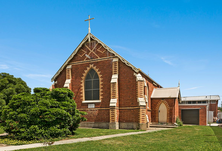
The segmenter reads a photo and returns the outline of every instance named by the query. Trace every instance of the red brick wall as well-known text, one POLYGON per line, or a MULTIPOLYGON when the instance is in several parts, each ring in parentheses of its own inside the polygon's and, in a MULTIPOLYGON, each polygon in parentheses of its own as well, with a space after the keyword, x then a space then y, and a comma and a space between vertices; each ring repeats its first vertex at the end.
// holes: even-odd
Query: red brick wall
POLYGON ((112 73, 112 59, 108 59, 110 60, 106 60, 97 62, 81 64, 76 65, 72 65, 72 91, 76 94, 75 97, 75 98, 78 108, 88 108, 87 105, 87 104, 82 103, 83 99, 83 97, 82 95, 84 90, 81 89, 82 80, 83 74, 87 68, 88 67, 92 64, 98 69, 102 78, 102 95, 101 93, 102 97, 101 103, 96 103, 96 107, 109 108, 110 96, 110 84, 112 73))
POLYGON ((137 96, 136 82, 136 78, 132 69, 124 64, 119 60, 119 79, 118 87, 119 85, 118 91, 119 89, 119 108, 120 106, 119 115, 119 122, 138 122, 139 118, 139 112, 138 114, 139 108, 135 108, 138 107, 137 96))
POLYGON ((175 99, 175 120, 176 122, 176 118, 179 117, 179 104, 178 99, 175 99))
POLYGON ((148 94, 148 106, 146 102, 146 115, 148 115, 149 121, 150 122, 152 122, 152 118, 151 113, 152 107, 151 103, 152 104, 151 96, 154 89, 154 88, 158 88, 162 87, 158 85, 154 85, 152 80, 146 77, 146 75, 144 75, 141 71, 141 75, 145 78, 148 89, 148 90, 149 91, 144 94, 146 94, 146 96, 148 92, 148 94))
MULTIPOLYGON (((77 107, 79 110, 89 112, 86 116, 88 122, 110 122, 110 100, 111 94, 110 83, 112 75, 112 63, 114 55, 105 50, 101 45, 96 43, 84 45, 80 48, 78 53, 73 57, 69 63, 69 65, 72 65, 71 72, 71 89, 74 93, 74 98, 77 104, 77 107), (88 103, 82 103, 84 97, 83 96, 82 82, 83 80, 84 74, 91 64, 98 70, 100 78, 101 86, 102 93, 101 91, 101 103, 94 103, 96 107, 92 109, 88 109, 88 103), (91 60, 84 55, 86 54, 90 55, 91 60), (90 52, 88 49, 93 49, 95 53, 90 52), (92 48, 95 46, 95 49, 92 48)), ((132 68, 126 65, 119 60, 118 65, 119 70, 118 77, 118 94, 119 94, 117 107, 119 107, 119 111, 117 111, 118 117, 119 122, 127 122, 131 123, 135 122, 139 122, 139 108, 137 100, 137 85, 136 78, 132 69, 132 68)), ((65 68, 56 79, 57 81, 56 88, 60 88, 63 87, 66 79, 66 68, 65 68)), ((151 108, 151 101, 150 97, 154 88, 161 87, 159 86, 154 86, 153 81, 143 75, 142 76, 146 78, 149 92, 149 96, 148 97, 150 110, 151 108)), ((146 113, 148 116, 151 123, 151 111, 146 110, 146 113)))
MULTIPOLYGON (((112 75, 112 64, 113 58, 107 58, 108 57, 113 55, 105 51, 99 44, 97 48, 100 48, 104 53, 97 52, 98 56, 102 58, 106 57, 107 60, 103 60, 92 62, 82 62, 84 58, 84 60, 90 60, 83 55, 85 50, 88 54, 89 53, 86 47, 84 45, 71 61, 69 64, 72 64, 72 68, 71 72, 72 78, 71 82, 72 86, 72 90, 76 96, 74 98, 77 104, 77 108, 88 113, 85 117, 86 117, 88 122, 109 122, 110 118, 109 114, 110 114, 109 108, 110 100, 110 83, 112 75), (82 95, 83 93, 81 87, 82 78, 85 71, 92 63, 99 71, 102 78, 102 98, 101 103, 95 103, 95 109, 88 109, 88 103, 82 103, 83 99, 82 95), (80 50, 83 49, 84 51, 80 50)), ((139 111, 137 99, 136 84, 136 78, 134 74, 134 71, 119 60, 119 78, 118 76, 119 104, 120 109, 118 113, 119 115, 119 122, 138 122, 139 118, 139 111)), ((63 87, 65 80, 65 68, 61 75, 58 76, 58 85, 55 87, 63 87)), ((95 57, 97 56, 93 56, 93 58, 95 57)))
POLYGON ((110 119, 109 113, 110 115, 109 110, 110 109, 100 109, 96 108, 92 109, 85 108, 84 110, 83 108, 78 110, 83 111, 88 113, 85 117, 87 118, 87 122, 109 122, 109 117, 110 119))
POLYGON ((55 81, 57 81, 56 85, 55 83, 55 88, 62 88, 63 87, 66 80, 66 69, 64 69, 58 76, 55 81))
POLYGON ((152 103, 151 96, 154 89, 155 88, 156 88, 153 84, 149 82, 148 85, 148 93, 149 95, 148 100, 149 104, 149 108, 152 109, 152 104, 151 106, 152 103))
POLYGON ((218 111, 218 101, 216 101, 216 104, 210 104, 209 107, 209 111, 214 111, 214 115, 212 116, 217 117, 218 111))
POLYGON ((119 112, 119 122, 133 123, 138 122, 139 122, 139 109, 120 109, 119 112))
MULTIPOLYGON (((99 110, 93 118, 94 120, 95 118, 94 122, 109 122, 109 113, 110 93, 110 84, 112 73, 112 59, 108 60, 106 60, 97 62, 93 62, 93 64, 99 71, 102 78, 102 92, 101 97, 102 95, 101 103, 95 103, 95 107, 98 108, 104 108, 107 110, 99 110), (104 116, 105 117, 100 117, 100 116, 104 116)), ((88 103, 82 103, 83 99, 83 89, 81 89, 81 83, 83 74, 86 69, 91 63, 84 63, 86 64, 73 65, 72 68, 72 91, 76 94, 75 99, 78 109, 87 109, 88 107, 88 103)), ((89 117, 92 112, 92 110, 86 117, 88 119, 92 117, 89 117)))
POLYGON ((163 99, 164 100, 160 99, 152 99, 152 106, 151 104, 152 110, 151 114, 152 122, 159 122, 159 106, 162 104, 160 103, 165 102, 165 104, 167 108, 167 122, 170 123, 175 123, 176 118, 175 114, 176 112, 175 108, 176 104, 175 103, 175 99, 163 99))
POLYGON ((207 106, 205 105, 180 105, 179 108, 179 115, 181 120, 181 110, 184 109, 191 109, 189 108, 195 109, 195 108, 199 109, 199 120, 199 125, 206 125, 206 119, 207 121, 206 116, 207 116, 206 109, 207 106), (198 108, 202 108, 200 109, 198 108))
POLYGON ((118 87, 119 93, 119 106, 120 108, 125 107, 136 107, 138 106, 137 97, 136 80, 136 76, 134 75, 134 71, 129 67, 124 64, 120 61, 119 62, 119 89, 118 87))
POLYGON ((76 54, 70 62, 75 62, 80 61, 91 60, 85 56, 85 54, 89 55, 92 59, 104 58, 108 57, 112 57, 115 56, 103 48, 100 44, 96 44, 98 43, 94 41, 91 41, 91 44, 86 43, 86 45, 84 45, 79 49, 78 54, 76 54), (88 48, 95 50, 93 52, 95 53, 90 52, 88 48), (95 48, 93 47, 96 46, 95 48))
MULTIPOLYGON (((88 55, 90 52, 83 44, 83 46, 80 50, 69 63, 70 64, 72 65, 71 73, 72 79, 71 77, 72 90, 74 93, 74 99, 77 103, 77 107, 79 110, 88 112, 88 114, 84 117, 86 117, 88 122, 109 122, 110 118, 109 114, 110 114, 109 110, 110 96, 110 83, 112 75, 112 64, 113 58, 110 56, 114 56, 105 50, 99 43, 96 47, 99 51, 95 49, 97 56, 93 53, 89 55, 94 59, 90 60, 84 55, 84 50, 88 55), (102 95, 101 103, 95 103, 95 108, 93 109, 88 109, 88 103, 82 103, 83 99, 83 93, 81 87, 83 74, 84 74, 86 69, 92 64, 98 69, 102 78, 101 82, 102 88, 101 97, 102 95), (104 60, 101 60, 97 61, 98 57, 101 58, 99 59, 104 58, 104 60), (88 62, 85 61, 88 60, 88 62)), ((56 88, 60 87, 60 88, 64 86, 64 84, 66 76, 66 68, 64 68, 64 69, 57 78, 57 83, 56 88)), ((90 47, 91 46, 87 46, 92 49, 93 45, 90 47)))

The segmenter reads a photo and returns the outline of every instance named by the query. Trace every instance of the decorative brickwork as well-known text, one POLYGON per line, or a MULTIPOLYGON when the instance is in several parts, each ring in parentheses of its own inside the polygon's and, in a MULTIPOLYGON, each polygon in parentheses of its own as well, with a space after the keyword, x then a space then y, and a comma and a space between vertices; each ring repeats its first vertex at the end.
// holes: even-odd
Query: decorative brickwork
MULTIPOLYGON (((118 103, 118 58, 114 58, 112 64, 112 73, 111 86, 110 84, 111 90, 111 95, 110 106, 119 106, 118 103)), ((110 122, 112 122, 111 120, 110 122)))
MULTIPOLYGON (((151 118, 151 110, 155 112, 152 116, 156 116, 156 111, 160 104, 156 107, 155 102, 151 104, 151 95, 154 88, 160 88, 161 86, 140 70, 132 65, 94 36, 92 34, 88 34, 58 71, 52 79, 53 81, 57 81, 55 88, 63 87, 67 80, 70 80, 70 88, 74 93, 74 98, 77 105, 77 109, 89 113, 84 117, 88 118, 86 122, 82 122, 80 126, 85 126, 105 128, 116 129, 120 128, 147 129, 147 121, 152 122, 151 119, 156 119, 156 117, 151 118), (93 68, 99 76, 99 100, 85 101, 85 79, 88 73, 93 68), (69 65, 70 68, 65 69, 69 65), (89 36, 91 40, 89 43, 89 36)), ((168 121, 172 121, 173 116, 169 114, 176 114, 177 109, 174 105, 174 99, 167 101, 169 105, 169 111, 168 115, 170 115, 168 121)))
POLYGON ((114 122, 118 122, 117 114, 117 110, 116 107, 110 107, 110 123, 114 122))
POLYGON ((143 81, 139 81, 137 82, 138 88, 138 98, 144 98, 144 82, 143 81))
POLYGON ((71 79, 71 65, 69 65, 68 67, 67 65, 66 72, 66 79, 71 79))
POLYGON ((73 66, 69 65, 66 67, 66 80, 64 86, 66 88, 71 89, 71 67, 73 66))
POLYGON ((140 75, 142 74, 134 74, 136 77, 137 84, 136 82, 137 86, 137 99, 139 106, 146 106, 144 92, 144 78, 140 75))
POLYGON ((137 83, 136 82, 137 86, 137 99, 139 107, 138 117, 139 125, 139 129, 141 129, 145 130, 147 128, 146 113, 146 108, 145 95, 144 88, 145 84, 144 83, 144 78, 140 75, 142 74, 135 74, 137 83))
POLYGON ((103 79, 102 76, 99 70, 96 66, 93 65, 95 64, 90 64, 84 71, 83 75, 82 76, 81 87, 81 91, 82 101, 85 101, 85 90, 84 92, 85 88, 85 78, 87 74, 90 70, 92 68, 96 71, 99 77, 99 81, 100 87, 99 85, 100 90, 100 94, 99 92, 100 97, 99 97, 102 102, 103 94, 103 81, 102 83, 103 79))
POLYGON ((118 58, 114 58, 112 64, 112 71, 111 88, 111 92, 110 109, 110 124, 109 128, 112 129, 119 129, 119 110, 118 105, 119 107, 118 98, 118 58))
POLYGON ((113 61, 113 69, 112 67, 113 71, 113 74, 117 74, 118 76, 118 61, 113 61))
POLYGON ((117 98, 117 94, 116 87, 117 83, 111 83, 111 99, 116 99, 117 98))
POLYGON ((146 108, 144 107, 140 107, 139 121, 140 125, 142 123, 146 123, 146 108))
POLYGON ((174 100, 176 99, 152 99, 152 122, 154 123, 158 123, 159 121, 159 108, 162 103, 164 103, 167 109, 167 123, 172 123, 172 117, 174 113, 173 110, 175 103, 174 105, 174 100))

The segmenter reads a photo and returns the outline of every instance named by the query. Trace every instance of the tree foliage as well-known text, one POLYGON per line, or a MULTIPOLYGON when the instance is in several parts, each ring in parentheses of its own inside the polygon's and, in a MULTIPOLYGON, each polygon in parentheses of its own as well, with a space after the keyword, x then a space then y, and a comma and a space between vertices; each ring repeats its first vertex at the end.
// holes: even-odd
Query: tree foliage
POLYGON ((183 126, 183 122, 181 121, 179 117, 177 117, 176 120, 177 125, 179 126, 183 126))
POLYGON ((22 93, 15 96, 10 101, 4 108, 2 113, 2 117, 4 128, 4 130, 14 137, 18 139, 28 140, 39 139, 46 139, 60 137, 69 135, 74 133, 74 132, 78 127, 80 122, 87 120, 82 116, 86 112, 81 112, 76 109, 76 104, 73 98, 74 94, 71 90, 64 88, 57 88, 50 91, 46 88, 34 88, 34 94, 26 93, 22 93))
POLYGON ((29 88, 25 82, 20 78, 15 78, 14 76, 7 73, 0 73, 0 110, 4 105, 9 103, 9 100, 11 100, 13 96, 23 92, 27 93, 31 93, 31 88, 29 88))

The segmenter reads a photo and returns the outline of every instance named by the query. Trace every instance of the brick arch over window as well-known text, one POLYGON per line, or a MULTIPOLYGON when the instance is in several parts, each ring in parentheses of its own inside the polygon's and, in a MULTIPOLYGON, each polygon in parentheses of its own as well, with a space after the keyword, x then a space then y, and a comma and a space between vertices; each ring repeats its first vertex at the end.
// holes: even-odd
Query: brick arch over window
POLYGON ((156 119, 157 123, 159 120, 159 108, 162 103, 164 103, 167 109, 167 122, 168 124, 170 120, 169 117, 170 117, 169 114, 170 108, 168 104, 165 100, 160 100, 162 101, 159 101, 156 107, 156 117, 157 121, 156 119))
POLYGON ((82 101, 85 101, 85 79, 89 71, 92 69, 96 72, 99 78, 99 100, 101 100, 102 102, 103 94, 102 96, 103 92, 102 94, 103 90, 103 86, 102 86, 103 84, 102 79, 103 81, 101 73, 97 67, 93 64, 90 64, 84 71, 81 82, 81 95, 82 101))

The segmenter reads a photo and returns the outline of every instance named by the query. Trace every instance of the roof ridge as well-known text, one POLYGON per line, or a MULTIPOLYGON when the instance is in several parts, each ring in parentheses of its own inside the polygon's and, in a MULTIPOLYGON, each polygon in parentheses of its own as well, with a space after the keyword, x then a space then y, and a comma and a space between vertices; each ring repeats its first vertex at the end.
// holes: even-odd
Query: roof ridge
POLYGON ((200 97, 213 96, 221 96, 219 95, 201 95, 197 96, 183 96, 183 98, 186 97, 200 97))
POLYGON ((74 56, 79 50, 82 46, 88 39, 88 38, 92 38, 92 39, 97 41, 99 43, 108 51, 113 54, 120 59, 123 63, 132 68, 133 71, 134 69, 134 72, 139 73, 140 71, 151 80, 157 84, 160 85, 157 82, 152 79, 139 69, 134 66, 129 62, 113 50, 103 42, 91 33, 88 33, 76 48, 69 57, 60 68, 53 77, 52 76, 51 82, 53 82, 57 76, 58 76, 68 63, 74 56))
POLYGON ((178 89, 179 88, 180 90, 180 87, 168 87, 166 88, 155 88, 158 89, 174 89, 172 88, 178 89))

